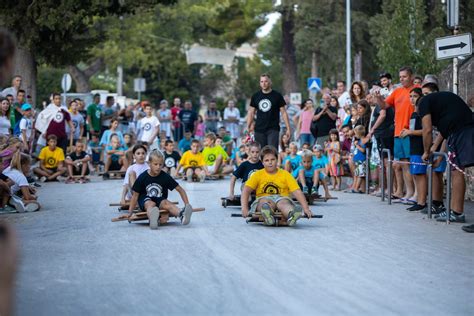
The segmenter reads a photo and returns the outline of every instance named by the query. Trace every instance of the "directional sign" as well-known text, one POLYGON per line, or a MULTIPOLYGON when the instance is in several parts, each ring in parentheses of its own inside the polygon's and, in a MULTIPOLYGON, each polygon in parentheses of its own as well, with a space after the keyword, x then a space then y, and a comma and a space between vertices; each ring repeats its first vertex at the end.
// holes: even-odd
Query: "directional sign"
POLYGON ((472 37, 470 33, 464 34, 439 38, 436 39, 436 56, 438 60, 443 59, 452 58, 461 56, 472 55, 472 37))
POLYGON ((321 78, 314 77, 310 77, 309 79, 308 77, 307 86, 308 90, 310 90, 314 92, 317 92, 321 90, 322 84, 321 78))
POLYGON ((301 105, 302 101, 302 94, 300 93, 290 93, 290 103, 294 105, 301 105))
POLYGON ((146 91, 146 80, 143 78, 135 78, 134 81, 134 91, 137 92, 142 92, 146 91))

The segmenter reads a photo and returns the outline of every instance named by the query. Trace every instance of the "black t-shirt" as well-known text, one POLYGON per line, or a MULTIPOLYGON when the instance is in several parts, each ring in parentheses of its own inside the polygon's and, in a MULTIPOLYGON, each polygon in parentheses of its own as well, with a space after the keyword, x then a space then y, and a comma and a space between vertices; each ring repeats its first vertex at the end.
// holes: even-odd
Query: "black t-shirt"
MULTIPOLYGON (((317 137, 319 137, 328 136, 330 130, 336 128, 336 120, 331 119, 327 113, 326 113, 321 116, 319 120, 316 121, 317 129, 317 137)), ((337 108, 329 105, 328 109, 332 112, 336 114, 337 114, 337 108)), ((323 109, 323 107, 318 107, 315 112, 314 115, 316 115, 320 113, 323 109)))
MULTIPOLYGON (((423 140, 422 136, 415 136, 409 135, 410 141, 410 154, 413 155, 423 155, 424 151, 423 144, 423 140)), ((420 116, 418 112, 413 112, 410 119, 410 130, 421 130, 422 128, 422 121, 420 116)))
MULTIPOLYGON (((79 110, 78 112, 80 113, 84 120, 84 124, 86 124, 87 120, 87 111, 85 110, 79 110)), ((87 137, 87 134, 88 130, 89 129, 85 128, 83 130, 83 135, 82 135, 83 137, 87 137)))
POLYGON ((445 140, 452 134, 462 129, 466 126, 474 123, 472 112, 465 102, 456 94, 444 91, 442 92, 436 92, 423 97, 418 104, 418 111, 421 117, 431 114, 432 125, 437 127, 445 140))
POLYGON ((260 133, 264 132, 268 130, 280 130, 280 108, 286 105, 286 103, 282 95, 278 91, 273 90, 269 93, 264 93, 260 90, 253 95, 251 99, 250 106, 256 108, 257 117, 255 124, 255 131, 260 133))
MULTIPOLYGON (((386 115, 384 120, 380 125, 379 127, 375 129, 374 134, 375 138, 384 138, 393 137, 394 135, 394 111, 393 107, 390 107, 386 109, 386 115)), ((371 124, 371 126, 373 126, 377 120, 379 118, 381 109, 379 105, 376 105, 376 106, 373 112, 373 118, 371 124)))
POLYGON ((179 113, 178 115, 184 127, 185 132, 187 130, 194 132, 194 123, 198 118, 197 114, 196 112, 192 110, 182 109, 179 113))
POLYGON ((149 197, 154 197, 163 199, 167 199, 168 195, 168 190, 173 191, 179 184, 168 174, 164 172, 160 172, 157 176, 154 177, 150 175, 148 171, 142 173, 136 180, 132 188, 133 191, 139 193, 140 197, 141 196, 145 195, 149 197))
POLYGON ((165 151, 163 152, 164 156, 164 163, 165 167, 171 168, 176 167, 181 158, 180 154, 176 151, 174 151, 170 154, 169 154, 165 151))
POLYGON ((233 174, 237 179, 241 179, 244 184, 250 176, 256 171, 264 168, 264 167, 261 161, 259 161, 256 163, 252 163, 248 161, 245 161, 241 163, 241 164, 233 173, 233 174))
POLYGON ((68 157, 72 160, 74 161, 83 159, 89 155, 84 151, 82 151, 82 152, 78 154, 75 152, 70 153, 67 157, 68 157))

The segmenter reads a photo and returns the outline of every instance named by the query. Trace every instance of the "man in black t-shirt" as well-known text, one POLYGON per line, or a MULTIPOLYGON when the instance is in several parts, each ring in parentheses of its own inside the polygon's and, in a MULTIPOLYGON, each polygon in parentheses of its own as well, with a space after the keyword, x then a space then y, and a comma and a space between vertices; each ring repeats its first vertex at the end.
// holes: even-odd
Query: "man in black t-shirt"
POLYGON ((184 105, 184 109, 181 110, 178 115, 179 120, 182 124, 185 131, 187 130, 191 131, 192 134, 194 134, 196 124, 198 119, 198 115, 197 114, 192 108, 192 104, 190 101, 186 101, 184 105))
MULTIPOLYGON (((431 153, 432 143, 432 134, 433 126, 436 126, 443 138, 447 140, 447 144, 450 157, 450 162, 454 163, 458 168, 463 169, 474 165, 474 124, 473 113, 467 105, 460 97, 453 93, 449 92, 436 92, 423 97, 418 104, 419 113, 422 118, 424 154, 422 158, 427 161, 431 153)), ((465 183, 464 174, 456 168, 452 168, 452 195, 451 206, 450 221, 457 222, 465 222, 465 218, 463 213, 464 205, 465 183)), ((441 213, 437 219, 439 221, 447 221, 447 211, 445 214, 441 213)))
MULTIPOLYGON (((272 90, 271 85, 272 85, 270 77, 266 74, 262 74, 260 77, 260 84, 261 90, 257 92, 252 96, 247 116, 247 128, 249 132, 255 132, 255 141, 257 142, 263 147, 267 145, 272 145, 278 150, 280 125, 280 112, 281 114, 286 126, 290 126, 288 115, 285 108, 286 103, 282 95, 276 91, 272 90), (253 127, 255 112, 256 116, 255 127, 253 127)), ((286 135, 290 138, 291 133, 290 129, 286 129, 286 135)))
POLYGON ((323 107, 318 107, 315 112, 313 119, 317 124, 317 134, 313 135, 316 139, 316 144, 323 146, 325 149, 325 142, 329 141, 329 131, 336 128, 337 112, 337 108, 330 105, 331 97, 326 93, 323 97, 324 104, 323 107))

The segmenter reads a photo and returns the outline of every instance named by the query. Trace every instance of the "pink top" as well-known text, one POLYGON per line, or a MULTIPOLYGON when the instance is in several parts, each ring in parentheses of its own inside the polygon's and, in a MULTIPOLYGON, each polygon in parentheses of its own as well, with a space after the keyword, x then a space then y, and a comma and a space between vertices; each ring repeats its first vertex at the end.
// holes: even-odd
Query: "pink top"
POLYGON ((312 109, 308 110, 306 110, 301 112, 301 120, 302 120, 301 124, 301 128, 300 133, 303 134, 311 134, 310 129, 311 124, 313 116, 314 116, 312 109))
POLYGON ((2 162, 3 169, 5 169, 9 167, 12 159, 12 155, 16 152, 11 149, 5 149, 0 155, 0 160, 1 158, 2 162), (9 156, 11 157, 7 158, 5 158, 9 156))
POLYGON ((205 130, 206 128, 205 123, 201 123, 197 124, 197 127, 195 132, 195 136, 203 137, 205 134, 205 130))

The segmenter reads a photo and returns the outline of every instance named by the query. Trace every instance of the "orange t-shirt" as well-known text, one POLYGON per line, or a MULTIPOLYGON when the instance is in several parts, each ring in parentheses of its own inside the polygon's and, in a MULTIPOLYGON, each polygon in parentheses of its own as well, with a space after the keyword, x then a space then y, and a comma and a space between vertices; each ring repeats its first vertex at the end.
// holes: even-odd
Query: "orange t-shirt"
POLYGON ((411 103, 410 98, 410 92, 413 88, 418 86, 413 86, 406 88, 402 86, 396 89, 385 99, 385 103, 390 106, 394 107, 395 111, 395 115, 394 120, 395 127, 394 136, 398 137, 403 129, 409 129, 409 124, 411 115, 414 111, 414 107, 411 103))

